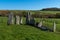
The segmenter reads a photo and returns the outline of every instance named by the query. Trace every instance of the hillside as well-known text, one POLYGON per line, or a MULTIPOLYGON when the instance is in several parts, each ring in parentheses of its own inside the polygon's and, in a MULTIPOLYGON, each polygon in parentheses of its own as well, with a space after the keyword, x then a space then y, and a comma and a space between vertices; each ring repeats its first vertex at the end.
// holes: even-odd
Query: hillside
POLYGON ((60 11, 60 8, 44 8, 42 9, 40 10, 42 11, 60 11))

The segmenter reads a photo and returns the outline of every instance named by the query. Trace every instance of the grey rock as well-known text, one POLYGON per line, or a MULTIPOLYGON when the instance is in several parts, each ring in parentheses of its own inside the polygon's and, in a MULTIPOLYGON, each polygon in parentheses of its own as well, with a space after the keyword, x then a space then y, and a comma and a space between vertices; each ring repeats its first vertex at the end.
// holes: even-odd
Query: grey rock
POLYGON ((10 24, 14 24, 14 16, 12 12, 8 14, 8 20, 7 24, 9 25, 10 24))

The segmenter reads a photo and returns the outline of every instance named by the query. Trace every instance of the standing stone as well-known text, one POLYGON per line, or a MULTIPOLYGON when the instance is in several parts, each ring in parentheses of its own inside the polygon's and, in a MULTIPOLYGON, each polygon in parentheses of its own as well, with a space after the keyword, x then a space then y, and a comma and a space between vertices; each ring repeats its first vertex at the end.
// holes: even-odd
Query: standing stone
POLYGON ((43 23, 42 25, 42 20, 38 25, 38 27, 42 27, 43 23))
POLYGON ((8 14, 8 20, 7 24, 9 25, 10 24, 14 24, 14 16, 12 12, 8 14))
POLYGON ((17 14, 15 17, 15 24, 20 24, 20 18, 17 14))
POLYGON ((54 24, 53 31, 56 32, 56 23, 54 21, 54 24))
POLYGON ((21 16, 20 19, 20 24, 23 24, 23 20, 21 16))
POLYGON ((35 21, 33 17, 31 17, 29 24, 32 25, 36 26, 35 25, 35 21))
POLYGON ((30 13, 29 11, 26 15, 26 24, 29 24, 30 18, 30 13))

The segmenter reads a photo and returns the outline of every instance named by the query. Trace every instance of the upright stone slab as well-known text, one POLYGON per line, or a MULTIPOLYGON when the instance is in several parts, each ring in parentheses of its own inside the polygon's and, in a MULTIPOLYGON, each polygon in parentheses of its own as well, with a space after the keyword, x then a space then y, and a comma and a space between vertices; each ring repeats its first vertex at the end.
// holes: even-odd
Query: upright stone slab
POLYGON ((20 24, 23 24, 23 19, 20 15, 20 24))
POLYGON ((56 23, 54 21, 53 30, 55 33, 56 31, 56 23))
POLYGON ((41 27, 43 25, 42 22, 42 20, 38 25, 38 27, 41 27))
POLYGON ((20 24, 20 18, 17 14, 15 17, 15 24, 20 24))
POLYGON ((26 24, 29 24, 30 18, 30 13, 29 11, 26 15, 26 24))
POLYGON ((32 25, 36 26, 35 25, 35 21, 33 17, 31 17, 30 20, 29 24, 32 25))
POLYGON ((8 20, 7 24, 9 25, 10 24, 14 24, 14 16, 12 12, 8 14, 8 20))

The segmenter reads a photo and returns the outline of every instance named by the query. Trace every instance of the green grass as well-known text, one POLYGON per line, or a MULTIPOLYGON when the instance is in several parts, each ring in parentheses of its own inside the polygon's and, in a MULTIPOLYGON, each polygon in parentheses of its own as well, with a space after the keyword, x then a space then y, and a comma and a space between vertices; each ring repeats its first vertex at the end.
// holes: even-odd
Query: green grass
MULTIPOLYGON (((26 25, 18 25, 12 24, 14 25, 7 25, 7 18, 5 17, 0 17, 0 40, 60 40, 60 33, 56 33, 47 31, 43 31, 32 26, 26 25)), ((38 22, 42 19, 37 18, 38 19, 35 19, 37 23, 38 20, 38 22)), ((45 20, 49 20, 49 22, 47 21, 46 23, 50 23, 51 24, 50 20, 48 19, 45 20)), ((57 25, 59 25, 60 27, 60 25, 57 23, 57 25)), ((59 26, 59 31, 60 29, 60 28, 59 26)), ((60 22, 60 19, 59 20, 60 22)), ((24 22, 25 22, 25 21, 24 20, 24 22)))
POLYGON ((40 11, 41 13, 46 14, 53 14, 60 13, 60 11, 40 11))
POLYGON ((60 19, 56 18, 58 19, 54 18, 46 18, 40 19, 42 18, 36 18, 36 20, 35 18, 36 22, 41 22, 39 21, 43 20, 43 25, 44 25, 50 28, 53 28, 53 25, 54 21, 55 21, 57 28, 56 30, 60 32, 60 19))

